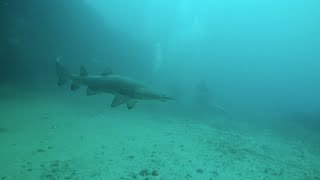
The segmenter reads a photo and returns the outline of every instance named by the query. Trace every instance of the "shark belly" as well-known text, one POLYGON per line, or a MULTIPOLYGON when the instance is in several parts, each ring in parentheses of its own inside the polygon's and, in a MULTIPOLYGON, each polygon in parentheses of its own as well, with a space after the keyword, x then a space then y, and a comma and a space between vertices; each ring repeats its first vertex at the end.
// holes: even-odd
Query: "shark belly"
POLYGON ((95 76, 88 77, 84 80, 84 84, 91 90, 89 91, 95 91, 98 93, 107 93, 115 95, 121 95, 133 99, 135 98, 135 95, 136 89, 140 87, 141 85, 130 79, 126 78, 121 78, 116 76, 114 77, 110 75, 111 76, 105 77, 93 77, 95 76))

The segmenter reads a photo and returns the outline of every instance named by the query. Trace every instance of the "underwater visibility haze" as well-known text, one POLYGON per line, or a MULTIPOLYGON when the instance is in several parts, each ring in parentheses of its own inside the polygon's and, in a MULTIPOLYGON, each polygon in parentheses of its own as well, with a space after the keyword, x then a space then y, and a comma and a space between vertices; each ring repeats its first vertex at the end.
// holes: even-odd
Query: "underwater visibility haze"
POLYGON ((320 180, 320 1, 314 0, 106 0, 57 0, 53 1, 33 0, 24 1, 12 0, 0 0, 0 153, 0 179, 163 179, 167 180, 188 179, 223 179, 275 179, 320 180))

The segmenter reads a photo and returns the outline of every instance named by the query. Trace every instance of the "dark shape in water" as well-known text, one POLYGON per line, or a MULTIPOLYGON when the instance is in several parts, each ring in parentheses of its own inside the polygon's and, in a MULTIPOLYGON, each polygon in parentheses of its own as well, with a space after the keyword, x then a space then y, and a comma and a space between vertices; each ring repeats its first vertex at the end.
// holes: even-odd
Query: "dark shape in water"
POLYGON ((299 125, 301 127, 303 127, 309 130, 316 132, 320 129, 320 113, 318 112, 294 112, 290 114, 289 114, 287 118, 289 121, 290 119, 290 123, 295 123, 299 125))
POLYGON ((8 132, 8 129, 4 128, 0 128, 0 133, 4 133, 8 132))
POLYGON ((197 110, 213 112, 218 113, 225 113, 225 109, 222 107, 211 103, 213 95, 213 94, 210 88, 206 82, 207 81, 202 81, 196 86, 195 97, 195 103, 198 108, 200 108, 197 110))

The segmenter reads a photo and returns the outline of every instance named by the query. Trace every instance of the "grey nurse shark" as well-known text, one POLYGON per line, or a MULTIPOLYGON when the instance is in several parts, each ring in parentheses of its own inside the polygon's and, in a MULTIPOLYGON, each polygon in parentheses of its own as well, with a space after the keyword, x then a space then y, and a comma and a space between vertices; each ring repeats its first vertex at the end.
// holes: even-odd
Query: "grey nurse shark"
POLYGON ((115 96, 111 104, 111 107, 115 107, 126 103, 128 109, 132 109, 134 107, 138 100, 161 100, 159 101, 173 100, 173 98, 159 92, 153 89, 144 83, 134 79, 124 76, 114 74, 110 68, 106 68, 100 75, 89 75, 85 68, 82 65, 80 68, 80 75, 76 75, 69 72, 61 63, 59 58, 57 58, 56 63, 56 71, 58 78, 58 85, 60 86, 64 84, 69 81, 71 81, 71 90, 76 90, 83 86, 87 87, 86 94, 89 96, 97 94, 106 93, 112 94, 115 96))

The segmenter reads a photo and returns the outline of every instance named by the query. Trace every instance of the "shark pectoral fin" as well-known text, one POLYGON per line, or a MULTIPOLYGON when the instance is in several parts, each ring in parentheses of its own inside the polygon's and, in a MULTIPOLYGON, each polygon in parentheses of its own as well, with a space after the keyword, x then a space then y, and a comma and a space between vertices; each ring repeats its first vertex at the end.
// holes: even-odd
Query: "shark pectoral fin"
POLYGON ((87 96, 91 96, 97 94, 97 91, 93 89, 88 87, 86 91, 87 96))
POLYGON ((73 92, 74 91, 80 88, 80 85, 76 84, 77 83, 72 82, 70 88, 73 92))
POLYGON ((116 95, 113 100, 111 106, 113 108, 120 105, 125 103, 129 101, 130 99, 130 97, 120 95, 116 95))
POLYGON ((113 73, 111 68, 107 67, 108 68, 105 68, 103 72, 102 71, 101 76, 107 76, 113 73))
POLYGON ((131 100, 127 101, 127 107, 129 110, 133 108, 137 102, 137 100, 129 99, 131 100))

